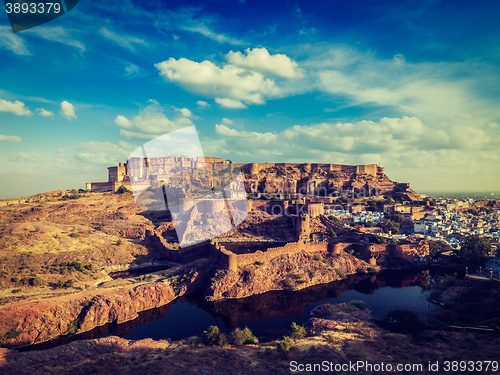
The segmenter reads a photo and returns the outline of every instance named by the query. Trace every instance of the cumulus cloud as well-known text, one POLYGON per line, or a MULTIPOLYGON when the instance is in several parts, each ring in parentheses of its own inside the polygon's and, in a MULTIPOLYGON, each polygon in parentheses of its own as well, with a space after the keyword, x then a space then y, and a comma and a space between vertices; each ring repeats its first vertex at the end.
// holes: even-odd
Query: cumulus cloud
POLYGON ((499 124, 496 122, 491 122, 487 125, 492 129, 497 129, 499 128, 499 124))
POLYGON ((1 135, 0 133, 0 141, 2 141, 16 143, 21 141, 21 138, 17 136, 13 136, 1 135))
POLYGON ((121 115, 119 115, 115 118, 114 122, 121 127, 126 128, 128 129, 132 127, 132 125, 130 121, 125 117, 121 115))
POLYGON ((247 106, 241 102, 240 101, 226 98, 215 98, 214 101, 222 107, 225 108, 234 109, 238 109, 247 108, 247 106))
POLYGON ((389 111, 396 115, 416 116, 424 120, 441 121, 454 121, 460 125, 472 124, 469 121, 474 121, 476 126, 495 116, 496 111, 487 98, 479 98, 478 81, 483 86, 488 86, 495 74, 492 66, 477 61, 455 62, 422 62, 414 63, 405 59, 403 55, 397 54, 391 59, 377 58, 373 52, 365 52, 343 46, 334 45, 315 49, 312 47, 307 51, 312 58, 300 64, 307 69, 309 75, 317 78, 317 88, 331 95, 344 106, 356 106, 385 107, 385 114, 389 111))
POLYGON ((234 65, 265 73, 269 73, 288 78, 300 78, 304 76, 303 72, 298 68, 298 64, 287 56, 283 54, 277 54, 271 55, 266 48, 256 48, 252 49, 248 48, 245 55, 238 51, 236 52, 230 51, 226 56, 227 61, 234 65))
MULTIPOLYGON (((139 38, 116 33, 104 27, 102 27, 99 31, 101 35, 107 39, 112 41, 116 43, 122 47, 132 51, 135 51, 137 45, 147 46, 149 44, 142 39, 139 38)), ((138 68, 135 66, 134 64, 135 68, 138 68)))
POLYGON ((43 117, 54 117, 54 114, 52 112, 48 111, 43 108, 37 108, 38 114, 39 115, 43 117))
POLYGON ((113 122, 121 127, 120 134, 123 138, 130 139, 150 139, 163 134, 188 126, 193 125, 193 123, 189 117, 193 116, 190 110, 186 108, 178 109, 179 115, 171 119, 167 118, 163 112, 162 106, 154 100, 149 100, 150 105, 140 110, 139 114, 130 120, 122 115, 118 115, 113 122))
POLYGON ((183 117, 190 118, 194 115, 192 113, 189 109, 185 108, 182 108, 178 110, 183 117))
POLYGON ((10 27, 6 26, 0 26, 0 48, 3 49, 9 50, 19 55, 28 55, 30 54, 24 42, 24 39, 17 35, 13 33, 10 27))
MULTIPOLYGON (((248 104, 264 104, 264 97, 271 97, 280 95, 281 91, 275 84, 273 79, 265 79, 261 72, 249 71, 233 65, 227 65, 221 68, 207 60, 200 63, 183 58, 177 59, 171 58, 155 65, 164 79, 178 84, 182 87, 194 93, 216 98, 223 98, 231 107, 231 101, 244 102, 248 104)), ((236 104, 241 108, 242 104, 236 104)))
POLYGON ((204 101, 199 100, 199 101, 196 102, 196 104, 200 107, 206 108, 211 106, 210 105, 210 104, 204 101))
POLYGON ((1 99, 0 100, 0 112, 9 112, 19 116, 31 116, 32 112, 26 107, 25 108, 25 103, 22 102, 17 100, 13 102, 1 99))
POLYGON ((75 113, 75 109, 73 105, 67 101, 62 101, 60 107, 61 105, 61 108, 60 115, 64 117, 69 120, 76 119, 77 117, 75 113))
POLYGON ((490 150, 495 146, 490 136, 480 129, 469 127, 454 127, 436 132, 429 126, 416 117, 404 117, 400 118, 382 118, 377 122, 364 120, 352 123, 323 123, 311 125, 297 125, 288 128, 278 133, 262 133, 242 131, 231 128, 223 124, 216 124, 215 129, 216 133, 233 140, 227 146, 235 152, 246 152, 257 155, 262 151, 274 151, 275 155, 287 155, 295 159, 304 152, 310 154, 315 152, 328 154, 333 153, 343 154, 344 160, 347 155, 359 157, 363 155, 381 155, 399 153, 405 153, 412 150, 490 150), (272 143, 277 139, 279 143, 272 143))
POLYGON ((222 120, 223 124, 228 125, 230 125, 234 123, 233 121, 227 118, 223 118, 222 120))
MULTIPOLYGON (((437 129, 415 117, 404 117, 398 118, 382 118, 377 121, 339 122, 330 122, 308 125, 295 125, 277 132, 262 133, 235 129, 225 124, 215 124, 215 131, 220 138, 210 140, 204 148, 205 153, 222 153, 241 162, 255 161, 260 162, 313 162, 348 164, 363 164, 382 163, 391 179, 398 181, 407 181, 408 176, 412 176, 412 187, 419 189, 423 186, 445 189, 452 189, 463 180, 464 175, 480 179, 487 186, 495 186, 495 164, 500 156, 499 149, 500 136, 496 139, 485 131, 476 128, 451 126, 443 129, 437 129)), ((473 189, 472 183, 464 188, 473 189)))

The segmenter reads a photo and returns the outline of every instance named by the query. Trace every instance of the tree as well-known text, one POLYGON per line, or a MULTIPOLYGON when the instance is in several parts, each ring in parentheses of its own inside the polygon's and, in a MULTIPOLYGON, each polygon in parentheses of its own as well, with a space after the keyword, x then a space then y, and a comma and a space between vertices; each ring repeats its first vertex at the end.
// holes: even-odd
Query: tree
POLYGON ((491 244, 487 238, 476 235, 471 235, 466 237, 464 241, 458 254, 458 257, 470 267, 475 268, 482 266, 484 266, 484 261, 488 256, 491 249, 491 244))
POLYGON ((337 236, 336 232, 332 229, 330 229, 329 232, 330 237, 333 238, 337 237, 337 236))
POLYGON ((442 253, 445 252, 452 250, 451 246, 446 243, 442 241, 434 241, 430 240, 428 241, 429 247, 429 252, 430 258, 434 260, 439 258, 442 253))
POLYGON ((122 186, 119 187, 115 193, 116 194, 123 194, 129 192, 129 191, 126 187, 122 185, 122 186))
POLYGON ((386 219, 384 218, 380 224, 380 227, 387 233, 389 233, 398 234, 400 229, 400 224, 390 219, 386 219))

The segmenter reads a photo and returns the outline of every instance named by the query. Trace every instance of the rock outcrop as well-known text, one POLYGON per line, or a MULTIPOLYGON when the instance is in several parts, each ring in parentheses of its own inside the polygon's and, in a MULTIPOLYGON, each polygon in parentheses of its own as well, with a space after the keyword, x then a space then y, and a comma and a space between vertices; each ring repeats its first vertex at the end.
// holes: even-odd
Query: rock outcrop
POLYGON ((9 342, 9 346, 22 346, 46 341, 54 337, 70 333, 80 333, 108 323, 121 323, 135 319, 140 311, 158 307, 173 301, 177 297, 203 288, 205 275, 199 270, 195 270, 188 277, 185 283, 178 286, 172 285, 168 280, 153 282, 129 288, 102 292, 95 294, 80 294, 57 298, 52 300, 15 304, 0 308, 0 326, 5 332, 16 331, 20 332, 19 336, 9 342))
POLYGON ((283 255, 265 263, 256 262, 255 264, 240 268, 235 271, 218 271, 206 290, 206 299, 212 301, 228 298, 242 298, 275 290, 299 290, 314 285, 322 284, 341 279, 347 274, 352 274, 372 267, 366 262, 346 253, 335 255, 326 251, 314 255, 303 252, 283 255))

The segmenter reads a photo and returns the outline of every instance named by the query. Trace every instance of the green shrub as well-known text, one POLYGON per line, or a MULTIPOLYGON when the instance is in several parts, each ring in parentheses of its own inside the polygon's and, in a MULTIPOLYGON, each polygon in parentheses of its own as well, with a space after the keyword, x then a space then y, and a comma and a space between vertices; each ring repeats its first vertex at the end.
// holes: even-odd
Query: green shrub
POLYGON ((80 237, 80 233, 74 232, 73 234, 72 232, 69 236, 73 238, 76 238, 80 237))
POLYGON ((291 332, 290 337, 295 341, 304 337, 305 337, 306 333, 306 332, 305 328, 299 325, 298 325, 294 322, 292 322, 291 327, 291 332))
POLYGON ((130 191, 124 186, 120 186, 115 193, 116 194, 121 194, 119 195, 126 193, 130 191))
POLYGON ((56 289, 63 288, 69 288, 73 286, 73 280, 70 279, 65 282, 64 282, 61 280, 58 281, 55 286, 56 289))
POLYGON ((67 328, 66 334, 70 335, 74 335, 77 331, 80 323, 80 320, 77 318, 69 323, 68 326, 68 330, 67 328))
POLYGON ((69 279, 71 280, 67 280, 63 285, 64 288, 69 288, 73 286, 73 280, 69 279))
POLYGON ((337 341, 337 339, 334 334, 331 334, 327 337, 326 341, 328 341, 326 342, 332 345, 336 343, 337 341))
POLYGON ((367 308, 366 303, 362 301, 358 300, 353 300, 345 304, 346 307, 351 308, 355 310, 363 310, 367 308))
POLYGON ((41 277, 37 277, 30 279, 30 285, 35 286, 40 286, 44 284, 44 279, 41 277))
POLYGON ((18 293, 22 291, 22 290, 23 289, 20 288, 12 290, 12 293, 18 293))
POLYGON ((2 328, 0 326, 0 347, 5 347, 9 340, 15 338, 16 338, 23 332, 20 330, 12 330, 8 332, 4 332, 2 328))
POLYGON ((404 333, 408 333, 416 335, 422 332, 425 328, 425 323, 421 319, 418 314, 414 311, 406 309, 391 309, 386 315, 382 321, 383 326, 387 329, 393 332, 404 333))
POLYGON ((282 340, 277 343, 277 348, 280 353, 286 358, 288 358, 290 349, 295 345, 294 341, 291 337, 287 336, 284 336, 282 340))
POLYGON ((203 336, 203 340, 206 345, 217 345, 222 346, 226 344, 227 344, 227 338, 225 334, 221 332, 217 326, 209 326, 207 330, 207 331, 204 332, 203 336))
POLYGON ((254 344, 258 343, 258 341, 257 336, 256 338, 248 327, 245 327, 242 332, 245 338, 245 344, 254 344))
POLYGON ((203 340, 200 336, 193 336, 189 341, 189 345, 197 347, 201 347, 205 346, 205 344, 203 340))
POLYGON ((245 341, 245 336, 242 330, 238 328, 236 328, 236 329, 232 331, 230 338, 230 342, 232 345, 239 346, 244 345, 245 341))
POLYGON ((117 246, 120 246, 122 244, 122 240, 120 239, 118 239, 116 243, 117 246))
POLYGON ((342 271, 338 269, 335 269, 335 271, 341 278, 345 279, 347 278, 346 274, 342 271))

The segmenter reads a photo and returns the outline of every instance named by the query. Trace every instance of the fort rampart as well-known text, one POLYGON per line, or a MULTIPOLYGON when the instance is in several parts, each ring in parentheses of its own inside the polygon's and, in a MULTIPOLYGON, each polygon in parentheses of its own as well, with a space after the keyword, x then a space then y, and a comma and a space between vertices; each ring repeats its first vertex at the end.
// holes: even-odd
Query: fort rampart
POLYGON ((358 253, 368 262, 373 265, 376 265, 376 259, 383 258, 389 256, 402 258, 413 262, 429 256, 428 247, 425 243, 397 245, 377 244, 343 243, 317 242, 299 241, 287 244, 281 247, 269 248, 264 252, 259 250, 253 253, 243 254, 236 254, 226 249, 222 244, 212 241, 210 245, 209 256, 210 260, 218 264, 225 269, 232 270, 259 262, 268 262, 280 256, 301 252, 310 253, 322 253, 326 252, 338 254, 352 250, 358 253))
POLYGON ((364 174, 369 174, 375 176, 379 173, 384 173, 384 167, 379 167, 375 164, 361 165, 354 166, 348 165, 330 164, 308 163, 248 163, 246 164, 235 164, 235 166, 245 170, 252 175, 257 173, 264 169, 276 167, 293 168, 298 168, 302 167, 307 170, 308 169, 314 170, 315 169, 320 169, 329 172, 336 172, 364 174))

